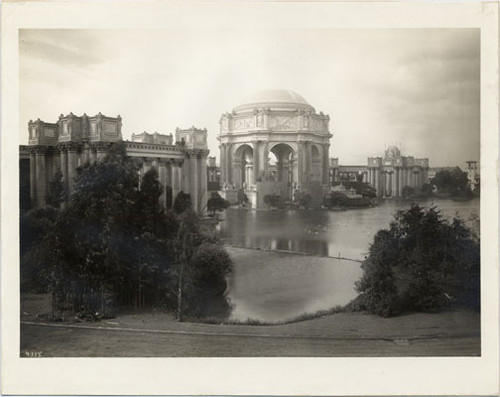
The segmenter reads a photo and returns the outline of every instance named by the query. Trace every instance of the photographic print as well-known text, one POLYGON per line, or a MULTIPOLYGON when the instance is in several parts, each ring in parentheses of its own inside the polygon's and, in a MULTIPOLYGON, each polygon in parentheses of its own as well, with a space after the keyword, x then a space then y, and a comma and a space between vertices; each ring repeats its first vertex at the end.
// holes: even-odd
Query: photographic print
POLYGON ((183 371, 215 358, 260 359, 263 371, 273 357, 298 366, 297 358, 334 360, 369 359, 492 360, 485 348, 484 260, 492 251, 484 246, 488 207, 484 206, 485 178, 491 175, 491 157, 484 156, 485 137, 482 133, 484 36, 479 25, 359 26, 270 22, 291 5, 268 3, 255 6, 248 21, 237 24, 234 17, 245 18, 243 9, 204 20, 198 8, 195 18, 145 26, 105 25, 98 13, 93 24, 20 25, 14 38, 18 57, 14 67, 18 75, 16 164, 18 244, 18 345, 16 363, 95 358, 167 359, 168 365, 194 359, 183 371), (226 14, 232 23, 219 23, 226 14))
POLYGON ((90 356, 349 356, 480 355, 479 150, 480 37, 478 29, 401 29, 246 31, 98 30, 20 30, 20 137, 28 144, 20 146, 21 260, 21 355, 90 356))

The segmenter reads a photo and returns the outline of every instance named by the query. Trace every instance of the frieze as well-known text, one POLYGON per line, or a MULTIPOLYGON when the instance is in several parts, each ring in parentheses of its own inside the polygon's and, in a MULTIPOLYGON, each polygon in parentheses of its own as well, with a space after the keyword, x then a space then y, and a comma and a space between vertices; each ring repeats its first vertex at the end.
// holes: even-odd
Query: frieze
POLYGON ((253 118, 239 118, 234 120, 234 130, 236 130, 249 129, 254 127, 254 122, 253 118))
POLYGON ((286 131, 295 129, 297 124, 296 120, 297 121, 295 116, 289 117, 291 116, 271 116, 269 123, 270 128, 274 130, 281 131, 286 131))

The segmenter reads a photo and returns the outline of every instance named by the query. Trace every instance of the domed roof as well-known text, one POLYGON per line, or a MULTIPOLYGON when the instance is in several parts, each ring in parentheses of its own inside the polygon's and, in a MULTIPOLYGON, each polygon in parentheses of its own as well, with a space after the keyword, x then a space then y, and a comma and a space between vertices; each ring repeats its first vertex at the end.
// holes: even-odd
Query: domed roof
POLYGON ((277 107, 292 108, 300 108, 314 111, 314 108, 301 96, 295 92, 290 90, 272 89, 267 90, 260 90, 244 98, 239 105, 234 108, 234 111, 238 111, 262 107, 268 107, 273 108, 277 107))

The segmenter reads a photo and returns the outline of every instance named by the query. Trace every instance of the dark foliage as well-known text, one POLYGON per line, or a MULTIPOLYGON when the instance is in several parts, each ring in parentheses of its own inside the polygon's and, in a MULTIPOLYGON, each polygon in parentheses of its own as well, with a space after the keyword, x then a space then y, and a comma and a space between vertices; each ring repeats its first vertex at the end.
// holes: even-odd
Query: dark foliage
POLYGON ((66 198, 67 197, 67 193, 64 188, 62 180, 63 176, 62 171, 58 170, 49 184, 48 191, 45 198, 46 204, 51 207, 55 208, 59 208, 66 198))
POLYGON ((174 201, 173 209, 176 214, 180 214, 187 210, 192 208, 192 204, 190 195, 187 193, 182 192, 184 191, 180 191, 176 197, 174 201))
POLYGON ((270 195, 266 195, 263 197, 264 203, 272 207, 278 208, 282 206, 283 205, 283 201, 280 195, 276 194, 268 194, 270 195))
POLYGON ((415 195, 415 189, 412 187, 407 185, 402 188, 402 197, 407 199, 415 195))
POLYGON ((216 211, 222 211, 230 207, 230 202, 226 200, 221 197, 219 193, 215 192, 212 192, 210 197, 207 202, 207 209, 208 213, 214 215, 216 211))
POLYGON ((439 192, 443 193, 447 193, 453 196, 457 196, 467 194, 469 189, 467 188, 468 182, 467 173, 462 171, 459 167, 455 167, 452 171, 447 170, 443 170, 436 173, 435 177, 432 179, 432 183, 438 188, 439 192))
POLYGON ((426 210, 415 204, 408 210, 398 212, 388 230, 380 230, 376 235, 370 248, 369 255, 362 265, 364 273, 362 277, 355 285, 359 295, 354 304, 360 309, 381 315, 388 316, 408 311, 424 311, 437 309, 450 304, 465 306, 479 310, 480 300, 479 286, 480 278, 480 258, 479 239, 461 220, 456 218, 449 222, 443 219, 436 207, 426 210))
MULTIPOLYGON (((191 273, 191 258, 197 248, 204 244, 218 244, 213 232, 204 230, 196 214, 191 211, 189 195, 180 194, 176 209, 183 208, 179 216, 173 212, 165 212, 159 201, 163 191, 155 170, 151 169, 139 180, 137 165, 126 155, 123 144, 116 144, 105 159, 78 169, 73 193, 67 206, 62 210, 56 210, 60 190, 56 181, 50 194, 53 205, 23 214, 21 218, 21 272, 24 286, 30 290, 39 289, 53 292, 54 309, 81 313, 99 313, 98 317, 113 304, 142 306, 162 304, 173 311, 176 307, 177 287, 186 283, 186 310, 201 313, 201 308, 198 295, 207 289, 200 280, 214 281, 212 292, 223 300, 222 285, 225 281, 224 270, 219 275, 222 280, 206 276, 203 269, 191 273), (188 269, 183 280, 179 280, 179 268, 186 264, 188 269)), ((206 256, 215 260, 225 258, 216 255, 206 256)), ((217 268, 218 263, 210 263, 207 269, 217 268)), ((221 269, 226 269, 226 262, 221 262, 221 269)))

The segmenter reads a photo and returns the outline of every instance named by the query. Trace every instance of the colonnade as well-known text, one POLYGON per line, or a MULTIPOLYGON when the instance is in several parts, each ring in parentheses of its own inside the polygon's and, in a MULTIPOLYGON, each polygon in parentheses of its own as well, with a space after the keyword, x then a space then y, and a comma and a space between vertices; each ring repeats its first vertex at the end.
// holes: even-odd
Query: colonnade
MULTIPOLYGON (((77 167, 89 162, 93 163, 103 159, 112 144, 107 142, 83 143, 68 142, 61 143, 56 146, 38 145, 29 146, 30 174, 30 198, 31 206, 38 208, 45 206, 49 185, 58 170, 62 173, 63 188, 70 194, 74 191, 74 182, 77 167)), ((159 181, 164 188, 160 201, 165 208, 171 204, 180 191, 190 194, 193 207, 197 212, 204 212, 207 201, 207 162, 208 150, 186 150, 183 154, 183 158, 162 157, 149 154, 140 156, 135 149, 133 156, 136 162, 140 162, 139 173, 141 177, 151 168, 156 168, 159 181), (167 202, 167 187, 171 187, 172 197, 172 202, 167 202)))
POLYGON ((427 179, 427 171, 418 167, 393 167, 385 169, 386 168, 368 167, 368 183, 377 190, 377 195, 380 197, 403 197, 402 191, 405 186, 409 186, 416 190, 420 190, 427 179))
MULTIPOLYGON (((258 181, 267 177, 269 172, 269 151, 270 142, 266 140, 258 140, 245 143, 220 143, 220 177, 221 185, 228 188, 241 189, 243 181, 248 185, 255 185, 258 181), (252 160, 243 158, 244 151, 241 146, 248 146, 252 151, 252 160)), ((318 181, 323 184, 328 184, 329 178, 329 144, 321 144, 310 141, 300 141, 296 143, 281 142, 274 146, 282 145, 290 150, 282 155, 276 155, 277 161, 278 180, 282 180, 286 173, 292 173, 292 179, 299 187, 313 180, 318 181), (317 149, 317 154, 313 154, 313 146, 317 149), (292 147, 298 147, 296 152, 292 147)))

